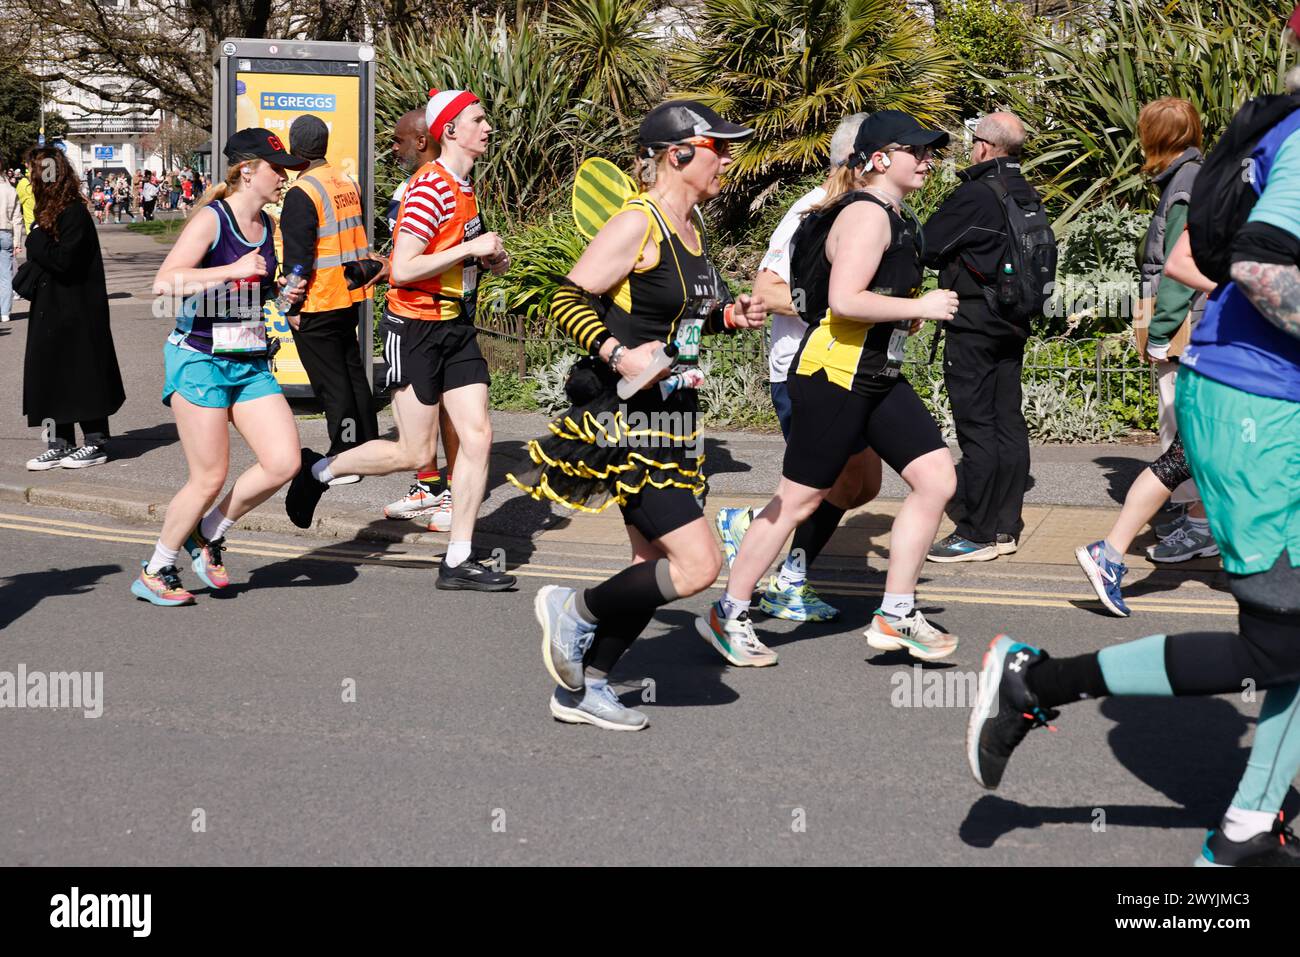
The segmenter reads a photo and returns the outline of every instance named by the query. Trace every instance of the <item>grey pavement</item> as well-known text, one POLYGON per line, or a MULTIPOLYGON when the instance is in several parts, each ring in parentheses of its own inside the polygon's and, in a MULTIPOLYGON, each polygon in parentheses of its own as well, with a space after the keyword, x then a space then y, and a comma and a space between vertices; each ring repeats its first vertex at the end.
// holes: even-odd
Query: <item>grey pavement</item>
POLYGON ((758 624, 782 657, 772 670, 727 669, 689 626, 706 595, 665 607, 612 675, 625 702, 644 708, 653 725, 641 734, 616 734, 552 721, 530 600, 542 583, 576 583, 615 565, 612 559, 550 555, 522 572, 520 592, 503 596, 434 592, 427 546, 332 543, 235 531, 229 561, 237 584, 218 597, 201 592, 197 608, 160 609, 132 599, 127 588, 155 530, 118 519, 5 502, 0 510, 0 671, 102 671, 102 717, 65 709, 0 709, 0 864, 703 864, 1186 865, 1234 790, 1257 707, 1234 698, 1106 700, 1067 707, 1055 733, 1036 731, 1017 754, 998 793, 986 793, 971 780, 963 760, 964 682, 977 669, 987 640, 1003 629, 1067 656, 1154 631, 1232 629, 1230 602, 1200 583, 1182 584, 1179 603, 1123 621, 1100 616, 1082 600, 1085 586, 1026 568, 1014 585, 990 568, 962 567, 960 581, 923 583, 922 604, 964 641, 952 660, 919 668, 903 655, 874 653, 860 636, 883 580, 878 570, 826 591, 844 612, 834 625, 758 624))

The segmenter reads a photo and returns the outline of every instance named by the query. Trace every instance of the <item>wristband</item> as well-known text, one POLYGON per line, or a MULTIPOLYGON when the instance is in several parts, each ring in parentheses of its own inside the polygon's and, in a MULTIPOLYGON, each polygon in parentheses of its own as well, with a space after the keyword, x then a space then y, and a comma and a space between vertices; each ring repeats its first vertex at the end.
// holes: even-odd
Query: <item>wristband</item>
POLYGON ((610 369, 616 373, 618 372, 618 365, 623 356, 627 351, 624 345, 620 344, 615 346, 610 355, 608 362, 610 369))
POLYGON ((733 319, 735 304, 734 303, 728 303, 724 306, 722 316, 724 327, 727 329, 734 329, 738 328, 733 319))

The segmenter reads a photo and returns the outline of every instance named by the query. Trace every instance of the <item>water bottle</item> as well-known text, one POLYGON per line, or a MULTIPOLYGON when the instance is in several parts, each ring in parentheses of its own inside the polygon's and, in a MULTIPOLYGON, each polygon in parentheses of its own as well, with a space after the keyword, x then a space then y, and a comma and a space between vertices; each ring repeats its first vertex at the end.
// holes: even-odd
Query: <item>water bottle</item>
POLYGON ((675 342, 664 346, 660 346, 656 351, 651 361, 638 377, 634 379, 621 378, 617 386, 617 393, 620 399, 625 401, 630 398, 658 375, 662 371, 669 368, 676 358, 678 350, 675 342))
POLYGON ((302 265, 295 265, 285 284, 275 302, 276 309, 283 314, 287 313, 291 305, 289 295, 304 284, 305 280, 302 275, 303 269, 302 265))
POLYGON ((999 277, 997 298, 1000 305, 1009 306, 1014 305, 1018 302, 1017 283, 1014 268, 1012 262, 1006 262, 999 277))
POLYGON ((705 378, 704 372, 696 367, 685 367, 658 383, 662 399, 666 399, 675 391, 679 389, 698 389, 703 385, 705 378))

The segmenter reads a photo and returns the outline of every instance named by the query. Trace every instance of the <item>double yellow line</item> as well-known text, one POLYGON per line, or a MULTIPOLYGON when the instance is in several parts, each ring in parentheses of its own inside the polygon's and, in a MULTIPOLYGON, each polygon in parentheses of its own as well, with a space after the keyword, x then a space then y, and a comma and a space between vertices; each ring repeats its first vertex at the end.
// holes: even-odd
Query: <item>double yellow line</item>
MULTIPOLYGON (((290 560, 297 559, 406 568, 433 568, 438 564, 437 556, 406 553, 390 553, 385 550, 360 547, 311 547, 231 538, 225 551, 235 554, 290 560)), ((1055 608, 1073 608, 1077 602, 1096 602, 1092 592, 1035 591, 941 585, 934 583, 920 595, 924 604, 946 603, 1055 608)), ((0 528, 48 536, 152 546, 156 540, 156 532, 105 527, 55 519, 0 513, 0 528)), ((1127 600, 1132 610, 1152 613, 1235 616, 1238 610, 1234 601, 1216 598, 1189 601, 1186 596, 1170 597, 1146 596, 1127 600)), ((522 577, 599 582, 607 578, 611 571, 585 566, 556 565, 528 562, 511 569, 511 573, 522 577)), ((813 584, 827 593, 860 597, 875 597, 881 593, 880 588, 853 583, 814 580, 813 584)), ((720 589, 724 583, 720 581, 712 587, 720 589)))

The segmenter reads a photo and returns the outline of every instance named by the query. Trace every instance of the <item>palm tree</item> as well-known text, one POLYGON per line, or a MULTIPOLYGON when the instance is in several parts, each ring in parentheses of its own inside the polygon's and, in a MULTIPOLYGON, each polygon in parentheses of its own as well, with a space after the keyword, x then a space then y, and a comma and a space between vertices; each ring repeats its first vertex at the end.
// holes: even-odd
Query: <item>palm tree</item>
POLYGON ((652 0, 563 0, 552 8, 548 29, 556 53, 566 72, 574 76, 585 97, 612 109, 624 126, 629 117, 656 102, 663 83, 659 70, 663 52, 651 30, 652 0))
POLYGON ((941 123, 954 118, 947 99, 953 87, 957 61, 935 42, 928 26, 897 0, 704 0, 694 25, 697 34, 677 54, 670 77, 676 89, 696 97, 728 117, 755 127, 756 135, 738 147, 728 181, 728 191, 747 197, 779 182, 824 167, 831 134, 841 118, 851 112, 902 109, 925 123, 941 123))

